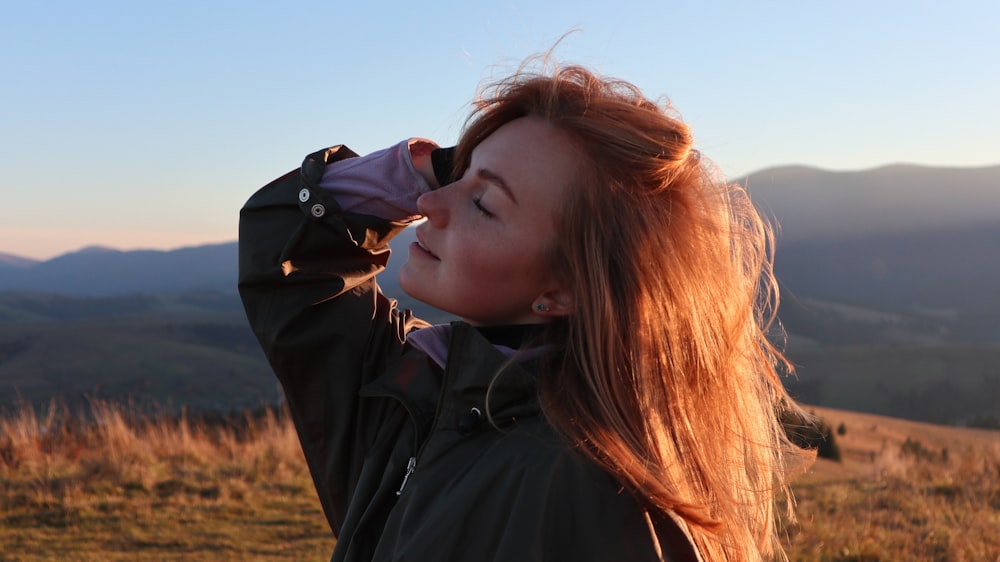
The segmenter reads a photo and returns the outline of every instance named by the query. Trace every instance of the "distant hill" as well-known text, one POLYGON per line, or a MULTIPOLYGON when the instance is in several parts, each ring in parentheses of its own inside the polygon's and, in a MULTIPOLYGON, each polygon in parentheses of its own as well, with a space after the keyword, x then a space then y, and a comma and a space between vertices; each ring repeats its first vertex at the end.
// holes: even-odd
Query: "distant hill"
POLYGON ((0 409, 21 400, 40 406, 55 398, 75 409, 91 398, 133 401, 137 406, 186 407, 196 410, 232 410, 276 403, 280 397, 278 386, 249 327, 236 294, 207 293, 89 297, 10 292, 0 294, 0 409))
POLYGON ((152 250, 122 251, 97 247, 90 247, 41 262, 22 261, 19 267, 0 268, 0 290, 26 290, 71 295, 120 295, 136 293, 180 292, 194 290, 212 290, 234 293, 237 271, 237 243, 218 244, 190 247, 167 251, 152 250))
MULTIPOLYGON (((786 296, 784 317, 791 332, 816 333, 818 323, 830 326, 838 321, 831 309, 802 304, 806 301, 834 303, 898 318, 897 329, 885 338, 868 339, 866 343, 1000 342, 1000 293, 995 289, 1000 281, 1000 166, 977 168, 937 168, 908 165, 895 165, 859 172, 834 172, 802 167, 783 167, 760 171, 738 181, 746 186, 760 209, 779 223, 775 269, 786 296), (908 338, 908 328, 917 325, 925 326, 908 338), (928 341, 927 325, 935 334, 928 341)), ((812 338, 832 344, 854 334, 871 338, 871 322, 844 322, 842 317, 836 338, 812 338)))
POLYGON ((757 206, 780 222, 780 238, 783 245, 866 239, 887 235, 912 234, 932 232, 954 232, 969 227, 1000 224, 1000 166, 972 168, 949 168, 908 165, 893 165, 862 171, 831 171, 799 166, 790 166, 765 169, 734 181, 746 186, 757 206))
POLYGON ((833 172, 801 167, 785 167, 760 171, 738 181, 747 186, 757 206, 780 223, 775 268, 784 293, 779 316, 788 333, 787 351, 799 375, 786 383, 792 393, 807 403, 941 423, 960 423, 976 415, 1000 416, 1000 290, 1000 166, 964 169, 897 165, 858 172, 833 172))
POLYGON ((38 263, 37 260, 4 253, 0 253, 0 270, 9 269, 22 269, 30 267, 38 263))
MULTIPOLYGON (((734 181, 746 185, 758 206, 780 224, 778 263, 793 292, 814 297, 813 283, 822 290, 860 272, 859 284, 888 286, 905 283, 890 278, 897 269, 901 275, 919 275, 904 284, 918 289, 914 296, 921 299, 930 293, 941 295, 960 278, 994 276, 1000 265, 1000 166, 977 168, 939 168, 908 165, 894 165, 864 171, 840 172, 797 166, 766 169, 734 181), (826 264, 821 275, 842 274, 835 280, 820 281, 815 270, 817 264, 826 264)), ((235 242, 159 251, 153 250, 123 251, 92 246, 42 262, 0 253, 0 290, 27 290, 79 295, 111 295, 208 289, 234 291, 237 263, 235 242)), ((396 266, 405 259, 406 247, 413 239, 412 232, 404 232, 392 246, 399 249, 396 266)), ((395 274, 391 271, 381 279, 386 286, 395 284, 395 274)), ((843 295, 834 292, 827 296, 839 298, 843 295)))
MULTIPOLYGON (((806 301, 832 302, 899 317, 911 325, 918 323, 932 328, 937 342, 1000 342, 1000 229, 999 221, 994 225, 955 227, 945 231, 928 231, 875 235, 839 241, 827 240, 779 245, 775 269, 784 291, 784 308, 782 315, 791 330, 802 332, 814 329, 796 325, 810 309, 818 310, 806 301)), ((868 343, 906 343, 896 338, 868 340, 868 343)), ((909 343, 931 343, 923 336, 918 336, 909 343)), ((905 326, 897 321, 898 337, 905 331, 905 326)), ((823 315, 829 317, 829 310, 818 309, 823 315)), ((857 328, 866 323, 850 322, 857 328)), ((867 330, 856 332, 867 335, 867 330)))
MULTIPOLYGON (((1000 354, 1000 167, 961 169, 889 166, 861 172, 832 172, 800 167, 773 168, 742 178, 757 203, 781 223, 775 268, 782 287, 781 321, 787 332, 787 353, 797 366, 799 378, 787 383, 794 394, 813 404, 937 422, 959 423, 976 415, 1000 416, 997 366, 1000 354)), ((276 387, 246 323, 236 293, 237 248, 234 242, 162 251, 123 251, 92 247, 42 262, 0 254, 0 406, 19 396, 38 402, 54 395, 81 401, 84 396, 140 395, 145 400, 174 402, 208 408, 244 405, 276 397, 276 387)), ((395 279, 415 234, 409 228, 392 241, 393 255, 379 282, 385 292, 433 323, 452 317, 406 297, 395 279)))

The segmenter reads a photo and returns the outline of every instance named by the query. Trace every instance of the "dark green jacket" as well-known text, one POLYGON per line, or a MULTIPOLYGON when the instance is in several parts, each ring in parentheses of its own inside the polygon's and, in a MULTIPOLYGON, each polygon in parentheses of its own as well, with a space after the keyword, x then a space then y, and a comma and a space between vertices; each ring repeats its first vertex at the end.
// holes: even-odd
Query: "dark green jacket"
MULTIPOLYGON (((427 355, 407 343, 407 333, 427 325, 382 295, 374 280, 388 258, 387 241, 406 225, 367 215, 342 213, 333 197, 316 186, 327 163, 356 155, 342 146, 309 155, 300 169, 275 180, 253 195, 241 211, 239 286, 249 320, 284 390, 322 506, 337 541, 332 561, 541 561, 635 561, 660 560, 645 511, 615 479, 585 458, 556 433, 539 410, 534 373, 515 363, 502 370, 486 405, 486 387, 509 361, 477 329, 460 322, 452 325, 446 369, 434 368, 427 355), (488 408, 494 423, 484 418, 488 408)), ((694 555, 684 532, 671 518, 653 524, 666 560, 690 560, 694 555)))

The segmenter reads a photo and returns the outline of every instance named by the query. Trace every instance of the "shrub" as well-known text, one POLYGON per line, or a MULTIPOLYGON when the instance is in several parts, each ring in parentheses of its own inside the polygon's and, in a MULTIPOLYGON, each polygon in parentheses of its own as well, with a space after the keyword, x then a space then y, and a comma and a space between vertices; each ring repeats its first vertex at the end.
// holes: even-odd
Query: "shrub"
POLYGON ((967 427, 986 429, 1000 429, 1000 419, 993 415, 985 414, 978 414, 967 422, 967 427))
POLYGON ((842 458, 841 452, 836 442, 831 427, 818 417, 803 418, 787 412, 782 415, 781 421, 787 436, 797 446, 807 449, 815 449, 819 457, 841 462, 842 458))

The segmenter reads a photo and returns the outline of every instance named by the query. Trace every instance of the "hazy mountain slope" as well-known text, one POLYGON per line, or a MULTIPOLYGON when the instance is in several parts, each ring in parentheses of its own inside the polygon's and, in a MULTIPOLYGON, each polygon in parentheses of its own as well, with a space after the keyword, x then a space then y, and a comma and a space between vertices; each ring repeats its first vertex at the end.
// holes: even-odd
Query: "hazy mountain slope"
MULTIPOLYGON (((792 332, 813 332, 811 337, 831 344, 849 335, 849 323, 833 315, 841 333, 833 342, 816 335, 818 325, 831 321, 796 304, 800 300, 822 301, 869 309, 875 314, 892 314, 906 318, 908 325, 932 323, 933 340, 1000 342, 1000 294, 995 288, 1000 281, 1000 166, 976 168, 937 168, 908 165, 896 165, 858 172, 833 172, 804 167, 783 167, 764 170, 737 181, 747 186, 758 207, 778 221, 779 229, 775 268, 786 295, 784 315, 792 332)), ((927 342, 928 331, 922 328, 909 340, 905 330, 868 343, 927 342)), ((870 323, 860 322, 856 335, 871 336, 870 323)))
POLYGON ((979 415, 1000 417, 1000 346, 854 346, 799 349, 791 357, 797 368, 798 378, 787 379, 785 384, 794 397, 806 403, 842 409, 938 423, 965 423, 979 415))
POLYGON ((15 269, 21 269, 33 266, 39 262, 35 260, 14 255, 0 252, 0 270, 15 269))
POLYGON ((947 231, 924 231, 907 234, 897 233, 838 241, 823 241, 778 245, 775 269, 785 294, 784 318, 795 314, 796 300, 809 299, 835 302, 922 319, 939 327, 944 341, 1000 342, 1000 241, 1000 221, 995 225, 951 229, 947 231))
POLYGON ((88 398, 130 399, 140 405, 185 406, 196 409, 235 409, 276 402, 280 392, 234 295, 200 294, 170 296, 78 297, 0 294, 0 406, 8 406, 19 399, 42 405, 54 397, 76 407, 88 398))
POLYGON ((142 250, 138 251, 122 251, 99 248, 90 248, 67 254, 27 267, 0 270, 0 290, 26 290, 78 295, 116 295, 132 293, 148 293, 202 290, 235 291, 237 268, 237 251, 235 242, 185 248, 169 251, 142 250))
MULTIPOLYGON (((861 172, 830 172, 798 167, 778 168, 753 174, 746 180, 755 198, 776 215, 782 225, 775 268, 784 292, 780 318, 789 335, 787 349, 802 378, 789 386, 811 403, 934 421, 960 421, 978 413, 1000 413, 996 375, 1000 332, 1000 166, 970 170, 893 166, 861 172)), ((20 395, 43 401, 57 395, 78 401, 83 395, 120 396, 209 407, 273 399, 277 388, 243 317, 236 292, 236 242, 161 252, 121 252, 104 248, 89 248, 41 263, 7 257, 0 261, 0 405, 20 395)), ((433 323, 448 321, 451 317, 406 297, 398 288, 397 275, 414 237, 410 228, 392 241, 393 255, 378 282, 385 292, 433 323)))
POLYGON ((863 171, 840 172, 793 166, 763 170, 735 181, 746 186, 753 199, 764 212, 779 219, 782 243, 796 244, 818 240, 844 240, 893 233, 911 233, 923 231, 943 231, 980 224, 1000 224, 1000 165, 980 168, 945 168, 908 165, 894 165, 863 171))

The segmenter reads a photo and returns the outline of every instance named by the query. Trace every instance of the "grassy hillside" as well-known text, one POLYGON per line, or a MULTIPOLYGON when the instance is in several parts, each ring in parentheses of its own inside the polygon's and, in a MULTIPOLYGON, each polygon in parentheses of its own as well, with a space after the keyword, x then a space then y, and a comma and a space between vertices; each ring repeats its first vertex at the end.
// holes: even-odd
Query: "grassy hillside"
POLYGON ((105 298, 62 297, 49 295, 8 295, 0 299, 0 408, 22 399, 37 406, 55 398, 76 409, 90 398, 134 401, 139 404, 185 406, 192 409, 230 410, 275 403, 279 397, 277 385, 234 295, 192 294, 177 296, 136 296, 105 298))
POLYGON ((276 402, 278 395, 275 382, 260 351, 254 347, 228 348, 208 338, 196 342, 189 334, 206 333, 226 337, 236 330, 235 324, 218 322, 174 322, 168 319, 144 319, 131 322, 68 322, 57 327, 35 326, 0 327, 0 351, 6 358, 0 362, 0 401, 7 404, 20 398, 39 405, 55 398, 76 407, 88 398, 129 399, 148 405, 184 405, 196 409, 231 409, 276 402))
MULTIPOLYGON (((54 398, 78 409, 91 398, 133 402, 137 405, 227 411, 278 403, 280 390, 249 327, 236 295, 216 293, 106 297, 73 297, 42 294, 0 293, 0 410, 22 400, 41 407, 54 398)), ((993 343, 955 343, 950 333, 955 321, 948 311, 925 310, 907 314, 812 299, 789 299, 783 303, 782 319, 789 332, 788 354, 798 369, 798 378, 785 381, 794 394, 807 403, 926 421, 962 425, 979 416, 1000 419, 1000 345, 993 343)), ((419 313, 432 321, 448 321, 451 317, 425 307, 419 313)), ((403 307, 415 304, 412 300, 400 300, 403 307)))
POLYGON ((786 380, 786 384, 792 394, 804 402, 837 408, 940 423, 963 425, 976 416, 1000 416, 1000 345, 941 345, 937 346, 892 346, 802 347, 794 349, 789 353, 797 368, 798 378, 786 380))
POLYGON ((167 560, 326 560, 334 543, 319 507, 289 419, 272 411, 260 416, 229 420, 225 425, 199 423, 185 418, 137 416, 131 411, 96 402, 89 414, 94 423, 87 424, 57 408, 53 415, 37 416, 29 408, 0 417, 0 560, 162 561, 167 560))
MULTIPOLYGON (((88 414, 96 423, 88 424, 58 408, 43 416, 27 408, 0 417, 0 560, 36 561, 57 560, 324 560, 334 544, 319 507, 291 423, 282 411, 206 422, 188 418, 148 417, 97 402, 88 414)), ((944 427, 829 409, 815 411, 830 427, 844 427, 836 438, 843 455, 842 463, 820 460, 795 480, 798 521, 781 523, 789 555, 792 561, 849 561, 998 560, 1000 553, 1000 432, 944 427)))
POLYGON ((797 503, 798 523, 785 525, 786 541, 792 561, 989 561, 1000 560, 1000 442, 1000 431, 947 427, 826 408, 813 409, 830 427, 842 429, 835 437, 844 459, 840 463, 821 459, 793 485, 797 503))
MULTIPOLYGON (((821 314, 835 314, 841 322, 851 323, 848 310, 831 310, 827 307, 815 308, 818 303, 842 304, 898 317, 903 321, 903 332, 911 323, 922 335, 949 342, 1000 343, 1000 332, 996 321, 1000 314, 1000 294, 996 290, 996 281, 1000 276, 1000 260, 994 259, 1000 234, 1000 223, 996 222, 989 225, 972 226, 946 231, 925 231, 857 239, 844 238, 808 243, 779 243, 776 251, 775 270, 783 288, 784 304, 783 316, 806 321, 799 324, 808 329, 821 314)), ((861 317, 859 328, 868 329, 861 317)))

